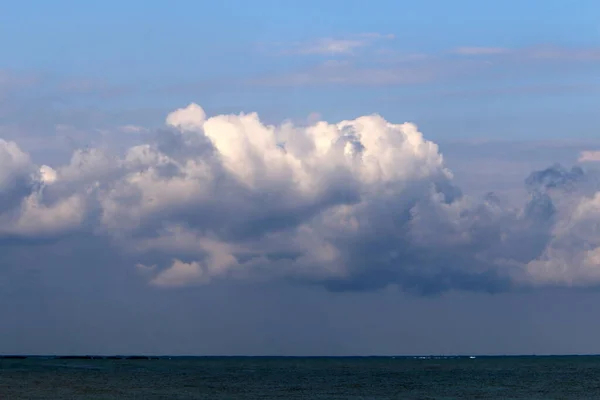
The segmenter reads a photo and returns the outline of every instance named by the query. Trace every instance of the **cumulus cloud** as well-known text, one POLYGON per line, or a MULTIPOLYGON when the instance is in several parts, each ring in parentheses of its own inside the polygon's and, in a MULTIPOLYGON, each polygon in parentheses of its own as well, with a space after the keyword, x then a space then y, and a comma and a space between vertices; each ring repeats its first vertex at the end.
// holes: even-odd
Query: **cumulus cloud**
POLYGON ((57 178, 56 171, 45 165, 39 168, 34 165, 27 154, 22 151, 16 143, 0 140, 0 235, 10 235, 41 236, 61 232, 77 225, 80 221, 83 213, 81 199, 72 193, 66 193, 55 199, 44 195, 47 186, 53 184, 57 178))
POLYGON ((266 125, 256 113, 209 116, 195 103, 168 114, 165 128, 157 132, 148 143, 131 147, 119 157, 94 148, 75 151, 70 161, 61 166, 38 166, 13 142, 0 141, 0 237, 69 239, 68 233, 98 241, 97 248, 128 260, 137 259, 139 278, 158 288, 206 285, 216 280, 233 279, 253 280, 282 279, 327 287, 331 290, 372 290, 392 285, 419 293, 437 293, 448 290, 500 291, 543 285, 590 286, 600 284, 600 237, 596 234, 600 220, 600 203, 594 178, 577 166, 569 170, 559 165, 533 172, 524 182, 529 195, 518 208, 492 193, 482 198, 466 197, 456 185, 437 144, 425 139, 414 123, 394 124, 375 114, 335 123, 312 121, 303 127, 292 124, 266 125))
POLYGON ((0 188, 4 194, 12 187, 18 185, 18 181, 26 178, 31 171, 31 165, 29 156, 22 151, 17 145, 16 143, 3 140, 0 139, 0 188))
POLYGON ((585 173, 581 167, 576 166, 568 170, 559 164, 554 165, 541 171, 534 171, 525 181, 526 185, 532 190, 538 190, 558 188, 576 187, 579 182, 585 179, 585 173))
POLYGON ((185 263, 179 260, 175 259, 171 266, 157 274, 150 282, 153 285, 164 287, 169 287, 195 284, 196 283, 201 283, 205 282, 205 275, 204 271, 198 262, 185 263))

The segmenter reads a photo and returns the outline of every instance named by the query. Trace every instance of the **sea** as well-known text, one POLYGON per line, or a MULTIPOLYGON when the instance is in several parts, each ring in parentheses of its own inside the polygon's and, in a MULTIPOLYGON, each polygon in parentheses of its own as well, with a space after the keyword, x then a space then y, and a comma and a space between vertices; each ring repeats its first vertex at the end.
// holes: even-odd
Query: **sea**
POLYGON ((0 357, 0 399, 14 400, 19 399, 212 399, 378 399, 600 399, 600 356, 440 357, 232 357, 19 357, 0 357))

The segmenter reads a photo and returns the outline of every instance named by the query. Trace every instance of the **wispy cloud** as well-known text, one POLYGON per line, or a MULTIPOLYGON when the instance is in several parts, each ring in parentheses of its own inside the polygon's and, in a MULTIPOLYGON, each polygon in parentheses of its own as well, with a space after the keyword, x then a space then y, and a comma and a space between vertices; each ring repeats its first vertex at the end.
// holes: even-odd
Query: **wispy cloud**
POLYGON ((18 72, 4 69, 0 69, 0 89, 4 91, 7 90, 28 88, 33 86, 39 84, 41 78, 40 74, 18 72))
POLYGON ((300 43, 296 43, 290 46, 283 52, 287 54, 316 55, 351 55, 361 48, 366 48, 375 45, 378 41, 393 39, 394 35, 389 34, 371 33, 364 33, 341 38, 320 38, 312 41, 300 43))
MULTIPOLYGON (((512 76, 519 71, 520 65, 533 63, 539 64, 541 69, 546 64, 555 64, 574 65, 583 63, 600 61, 600 48, 579 48, 539 47, 512 49, 500 47, 459 47, 438 53, 428 54, 403 54, 388 48, 377 48, 369 58, 362 54, 350 59, 332 59, 309 68, 249 80, 247 83, 280 86, 299 86, 321 84, 352 85, 395 85, 428 83, 443 79, 493 71, 497 73, 510 67, 512 76)), ((368 46, 370 40, 386 38, 385 34, 337 41, 325 40, 294 50, 303 54, 325 54, 329 53, 333 56, 343 54, 355 54, 356 48, 368 46)), ((501 93, 522 93, 580 91, 589 91, 589 87, 547 87, 543 85, 500 89, 501 93)), ((471 95, 487 94, 490 90, 496 94, 496 89, 487 89, 482 93, 459 93, 471 95)), ((525 69, 523 73, 532 73, 525 69)))
POLYGON ((567 84, 563 85, 553 84, 541 84, 539 85, 529 85, 502 87, 494 87, 475 90, 461 90, 440 92, 436 92, 434 96, 457 97, 479 97, 505 95, 526 95, 530 94, 535 95, 537 94, 552 95, 574 93, 596 93, 600 92, 600 86, 591 84, 567 84))
POLYGON ((562 47, 545 46, 541 47, 535 47, 523 49, 513 52, 519 58, 537 61, 551 61, 574 62, 600 61, 600 48, 570 48, 562 47))
POLYGON ((298 54, 351 54, 356 48, 367 46, 367 41, 363 40, 354 40, 342 39, 324 38, 326 39, 321 39, 316 42, 300 48, 295 51, 298 54))
MULTIPOLYGON (((543 62, 548 61, 577 62, 600 60, 600 48, 574 48, 554 46, 534 46, 530 47, 513 49, 500 47, 459 47, 451 49, 448 53, 452 54, 465 56, 502 56, 511 60, 526 60, 543 62)), ((493 59, 497 61, 497 57, 493 59)))
POLYGON ((391 65, 374 64, 362 65, 346 61, 329 60, 309 69, 272 76, 267 76, 246 81, 252 85, 289 86, 306 86, 323 84, 342 85, 398 85, 427 83, 442 78, 474 71, 487 65, 485 63, 473 60, 457 60, 446 62, 439 62, 435 60, 425 60, 421 62, 402 62, 391 65))
POLYGON ((459 48, 451 49, 451 53, 463 55, 488 55, 505 54, 510 53, 510 49, 498 47, 457 47, 459 48))
POLYGON ((72 79, 70 80, 66 80, 59 83, 56 88, 57 91, 63 94, 70 95, 91 95, 106 98, 119 97, 130 94, 135 90, 131 87, 122 85, 115 85, 104 81, 91 79, 72 79))
POLYGON ((144 133, 148 132, 148 129, 144 127, 136 125, 128 124, 129 125, 125 125, 118 127, 118 130, 123 133, 132 133, 130 134, 144 133))

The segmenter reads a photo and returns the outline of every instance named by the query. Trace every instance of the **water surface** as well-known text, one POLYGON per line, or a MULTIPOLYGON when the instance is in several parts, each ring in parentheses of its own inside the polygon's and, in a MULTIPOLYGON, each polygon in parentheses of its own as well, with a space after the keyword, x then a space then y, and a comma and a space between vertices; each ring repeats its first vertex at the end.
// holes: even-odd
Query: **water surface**
POLYGON ((539 399, 600 399, 600 357, 593 356, 557 357, 490 357, 424 358, 402 357, 340 358, 219 357, 138 359, 34 358, 0 358, 0 399, 250 399, 539 399))

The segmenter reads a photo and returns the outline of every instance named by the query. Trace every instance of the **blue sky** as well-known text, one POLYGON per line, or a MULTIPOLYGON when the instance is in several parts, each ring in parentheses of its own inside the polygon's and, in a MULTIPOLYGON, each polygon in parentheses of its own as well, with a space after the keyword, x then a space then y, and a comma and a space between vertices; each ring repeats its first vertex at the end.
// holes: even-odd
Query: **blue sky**
MULTIPOLYGON (((519 1, 485 2, 471 0, 445 1, 313 1, 158 1, 98 2, 93 5, 63 0, 54 2, 3 3, 1 15, 0 44, 5 54, 0 63, 0 70, 36 76, 47 85, 55 83, 54 91, 68 104, 99 109, 132 111, 131 124, 161 124, 160 117, 138 117, 143 110, 168 110, 193 100, 212 112, 258 111, 264 119, 275 122, 288 118, 301 119, 314 111, 329 119, 349 118, 376 112, 396 121, 410 120, 421 125, 433 139, 465 137, 555 138, 553 126, 569 119, 574 137, 591 137, 599 120, 595 115, 599 97, 600 32, 595 22, 600 6, 596 1, 519 1), (341 44, 349 47, 325 52, 326 43, 341 44), (81 99, 73 94, 111 94, 81 99), (554 52, 545 58, 539 55, 543 49, 554 52), (455 124, 468 125, 460 130, 455 124)), ((37 87, 32 97, 41 97, 37 87)))
POLYGON ((600 353, 597 310, 600 282, 600 141, 598 137, 600 93, 600 2, 591 0, 423 1, 375 0, 65 1, 0 2, 0 314, 13 323, 0 326, 0 353, 311 354, 600 353))

